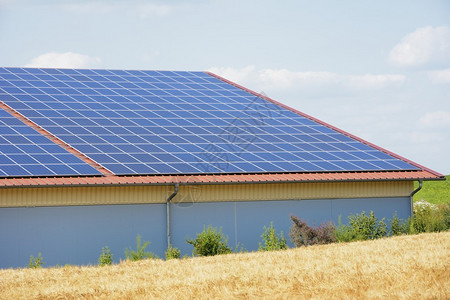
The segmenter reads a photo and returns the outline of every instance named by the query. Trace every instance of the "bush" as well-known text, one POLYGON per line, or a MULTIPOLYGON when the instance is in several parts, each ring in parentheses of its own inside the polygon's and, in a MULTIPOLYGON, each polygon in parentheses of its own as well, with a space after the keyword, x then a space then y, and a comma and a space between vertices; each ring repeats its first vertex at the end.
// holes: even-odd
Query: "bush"
POLYGON ((107 246, 102 248, 102 252, 98 260, 98 264, 101 266, 111 265, 113 261, 113 255, 110 251, 109 247, 107 246))
POLYGON ((166 249, 165 256, 166 260, 175 259, 179 259, 181 257, 181 253, 179 249, 175 247, 171 247, 173 246, 171 244, 167 250, 166 249))
POLYGON ((42 259, 43 259, 40 252, 39 252, 37 257, 36 258, 32 255, 31 254, 29 262, 28 267, 34 269, 40 268, 45 264, 42 259))
POLYGON ((450 204, 444 204, 440 206, 439 207, 443 217, 443 221, 445 228, 445 230, 449 230, 450 228, 450 204))
POLYGON ((132 261, 136 261, 149 258, 156 258, 158 257, 154 254, 150 252, 146 252, 145 249, 150 243, 149 241, 143 242, 145 243, 141 245, 141 237, 139 234, 137 237, 137 247, 136 251, 126 248, 125 251, 125 255, 127 259, 132 261))
POLYGON ((392 236, 402 235, 407 234, 409 234, 410 228, 410 219, 403 221, 402 220, 398 218, 397 214, 395 213, 390 223, 390 232, 392 236))
POLYGON ((336 241, 339 242, 348 242, 352 241, 361 240, 364 238, 360 235, 354 230, 352 228, 350 225, 342 224, 341 220, 341 216, 339 216, 338 219, 338 225, 335 229, 335 233, 336 241))
POLYGON ((271 251, 278 250, 287 249, 286 239, 285 239, 282 230, 278 236, 276 233, 276 231, 274 227, 273 228, 273 223, 271 222, 269 227, 264 226, 264 231, 261 236, 262 240, 263 240, 263 244, 259 243, 259 246, 258 251, 271 251))
POLYGON ((196 239, 186 239, 186 243, 193 245, 193 254, 199 256, 211 256, 215 255, 231 253, 232 249, 228 245, 228 238, 223 235, 220 228, 218 231, 217 228, 214 228, 210 225, 200 233, 198 233, 196 239))
POLYGON ((375 216, 373 211, 371 211, 368 216, 364 211, 360 214, 358 214, 349 216, 350 225, 356 236, 360 236, 364 240, 381 238, 387 235, 387 226, 383 219, 379 220, 375 216))
POLYGON ((450 228, 449 226, 450 210, 449 205, 438 206, 430 204, 424 204, 424 202, 418 202, 414 207, 414 214, 412 219, 411 230, 412 233, 435 232, 444 231, 450 228))
POLYGON ((325 244, 332 243, 336 241, 335 230, 335 226, 331 223, 323 223, 317 227, 311 227, 305 222, 299 218, 295 216, 291 216, 291 219, 294 223, 291 228, 289 233, 292 242, 296 247, 313 245, 318 244, 325 244))

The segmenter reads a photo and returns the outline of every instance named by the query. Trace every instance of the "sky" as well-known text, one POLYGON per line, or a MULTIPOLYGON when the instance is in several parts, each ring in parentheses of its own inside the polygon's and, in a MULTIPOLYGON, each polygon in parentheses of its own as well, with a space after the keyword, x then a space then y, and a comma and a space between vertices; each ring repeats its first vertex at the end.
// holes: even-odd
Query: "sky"
POLYGON ((450 174, 450 1, 383 0, 375 1, 205 1, 82 1, 58 0, 24 1, 0 0, 0 67, 42 67, 211 71, 267 96, 443 174, 450 174))

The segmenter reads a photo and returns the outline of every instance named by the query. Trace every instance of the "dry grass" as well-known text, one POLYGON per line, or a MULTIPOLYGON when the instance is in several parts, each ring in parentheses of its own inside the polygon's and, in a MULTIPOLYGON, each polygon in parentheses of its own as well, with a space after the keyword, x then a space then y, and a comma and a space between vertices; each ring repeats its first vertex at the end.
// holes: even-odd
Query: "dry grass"
POLYGON ((219 298, 242 298, 246 299, 261 298, 321 298, 325 299, 340 298, 346 299, 389 298, 412 299, 450 299, 450 232, 444 232, 391 238, 373 241, 315 246, 284 251, 259 253, 233 254, 221 256, 164 261, 158 260, 149 260, 137 262, 124 262, 120 264, 106 267, 69 267, 59 268, 0 270, 0 299, 69 299, 80 298, 127 299, 152 298, 175 299, 198 298, 202 299, 219 298))

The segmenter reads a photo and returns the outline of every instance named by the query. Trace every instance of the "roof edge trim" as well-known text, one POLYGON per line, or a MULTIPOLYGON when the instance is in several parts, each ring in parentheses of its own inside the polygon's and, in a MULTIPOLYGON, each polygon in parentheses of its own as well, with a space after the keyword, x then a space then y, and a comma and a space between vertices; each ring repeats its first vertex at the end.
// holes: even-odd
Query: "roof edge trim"
POLYGON ((282 107, 300 115, 313 121, 329 128, 360 142, 394 157, 428 172, 440 177, 444 176, 444 175, 436 171, 430 169, 426 167, 401 156, 381 147, 369 142, 350 133, 318 119, 300 111, 281 103, 266 96, 244 87, 238 84, 223 77, 213 73, 209 71, 204 72, 209 75, 243 90, 272 103, 282 107))

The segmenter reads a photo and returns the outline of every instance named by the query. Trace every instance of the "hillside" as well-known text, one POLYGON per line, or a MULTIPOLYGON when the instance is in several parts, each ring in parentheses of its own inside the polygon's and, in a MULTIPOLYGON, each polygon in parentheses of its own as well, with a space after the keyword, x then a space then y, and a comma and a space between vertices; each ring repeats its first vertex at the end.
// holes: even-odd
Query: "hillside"
MULTIPOLYGON (((447 175, 445 181, 427 181, 423 183, 423 187, 414 197, 414 201, 424 200, 431 203, 436 204, 446 203, 450 204, 450 175, 447 175)), ((414 188, 418 188, 418 183, 415 181, 414 188)))
POLYGON ((197 298, 205 299, 216 298, 319 298, 323 299, 338 298, 394 298, 423 299, 450 299, 450 232, 427 234, 389 238, 372 241, 307 247, 274 252, 234 254, 219 256, 166 261, 158 260, 150 260, 135 262, 125 262, 107 267, 68 267, 48 269, 35 269, 0 270, 0 299, 98 298, 111 299, 162 298, 160 299, 197 298))

